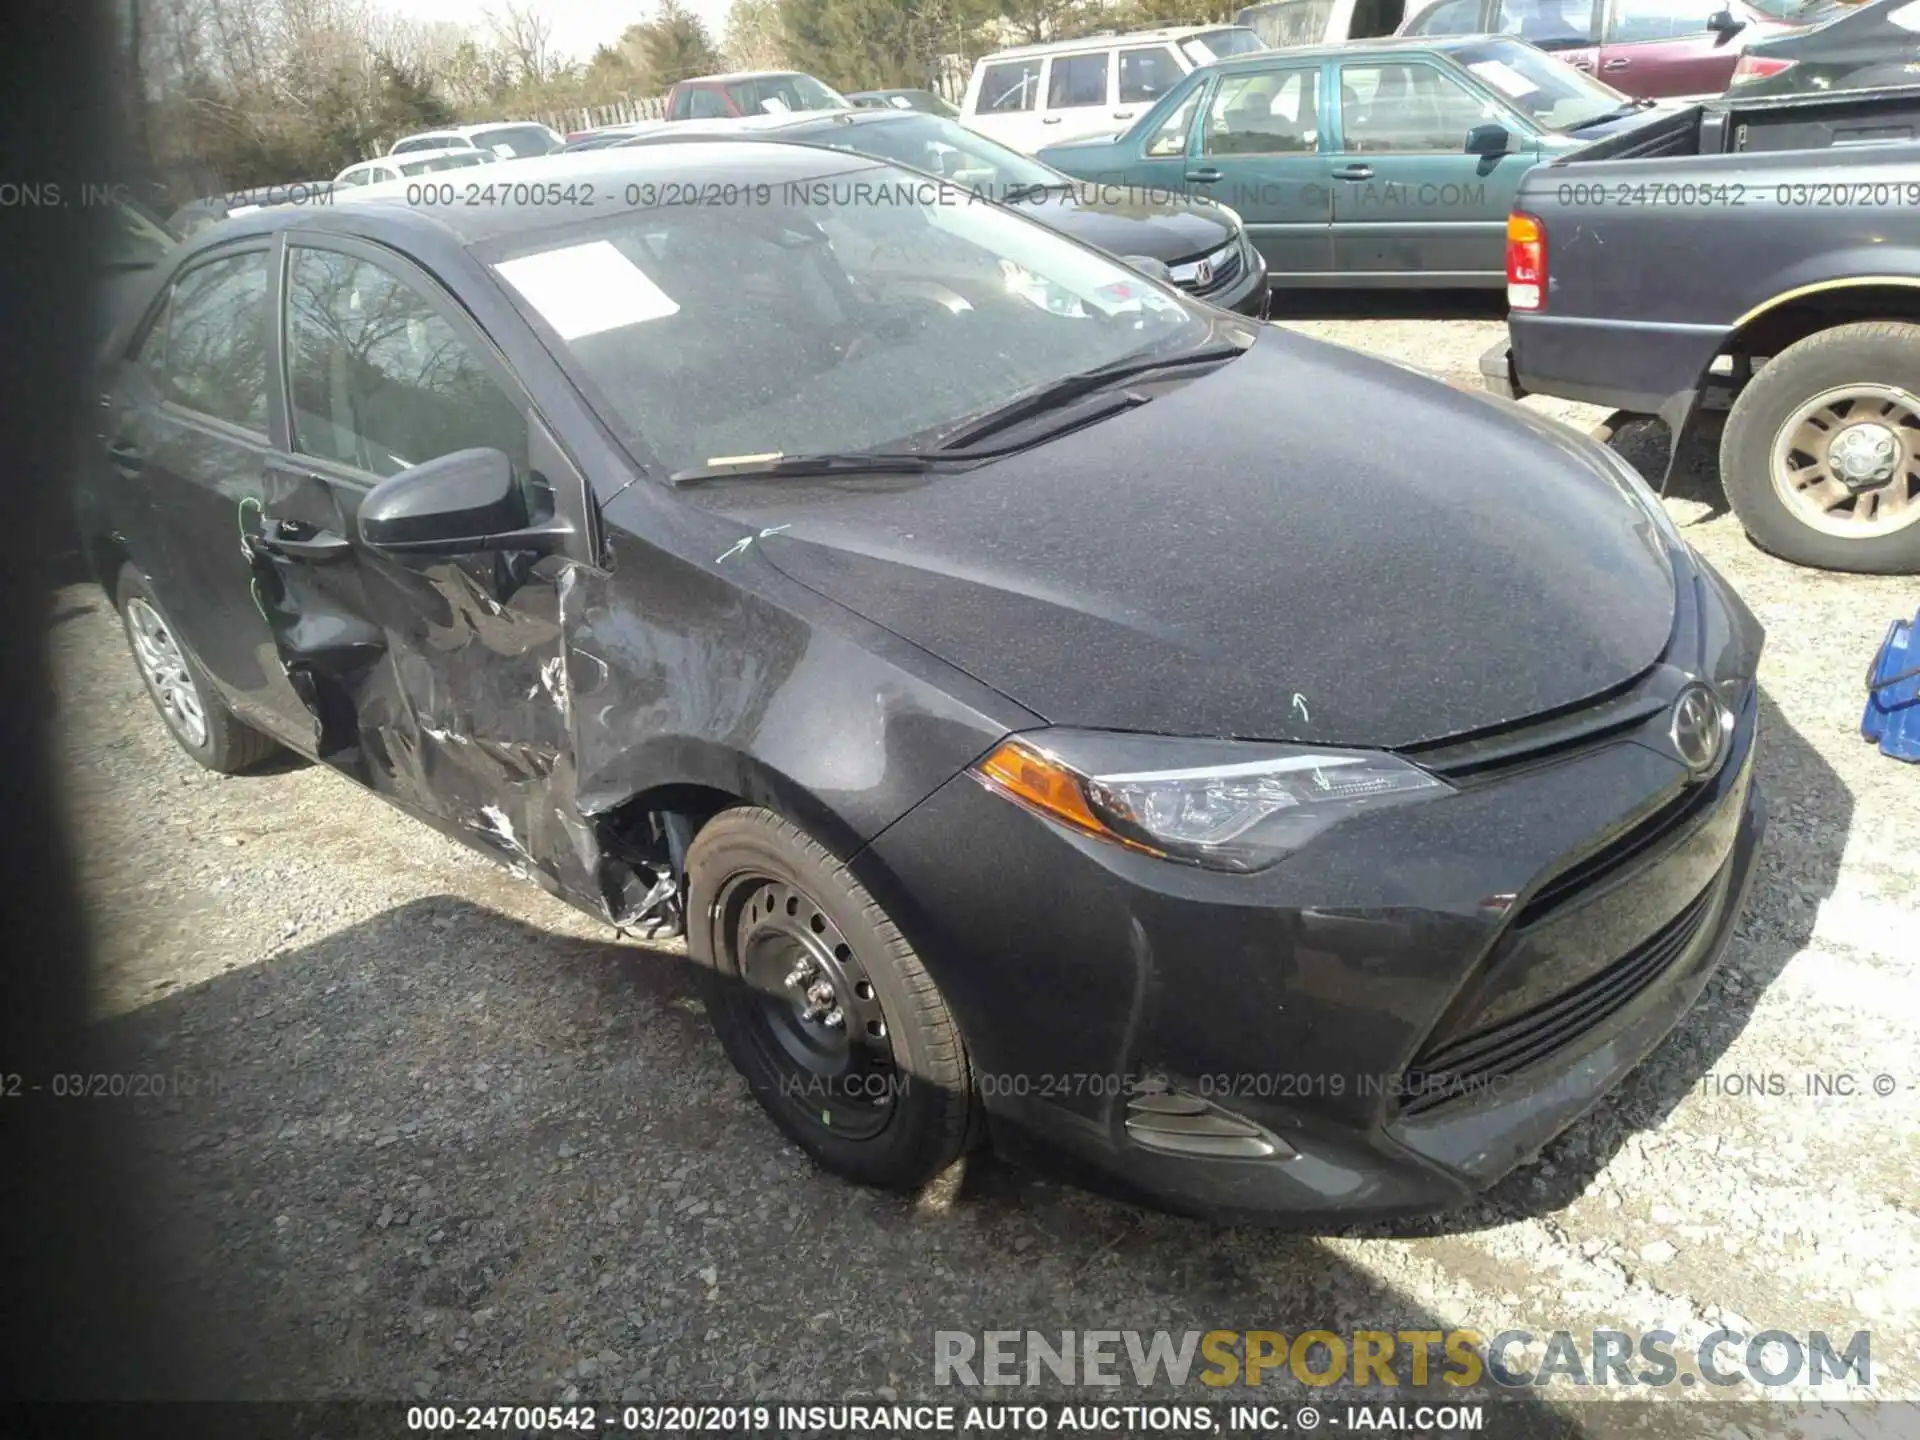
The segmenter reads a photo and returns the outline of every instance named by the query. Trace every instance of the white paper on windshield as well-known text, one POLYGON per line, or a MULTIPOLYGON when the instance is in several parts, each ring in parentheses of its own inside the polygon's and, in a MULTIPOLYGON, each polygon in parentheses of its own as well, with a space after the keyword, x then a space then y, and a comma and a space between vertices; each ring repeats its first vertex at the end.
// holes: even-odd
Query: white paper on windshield
POLYGON ((595 241, 502 262, 496 269, 566 341, 678 314, 680 307, 609 241, 595 241))
POLYGON ((761 101, 761 108, 763 112, 773 114, 781 114, 790 113, 790 107, 780 97, 767 97, 761 101))
POLYGON ((496 143, 491 146, 492 153, 501 159, 510 159, 515 157, 515 151, 510 143, 496 143))
POLYGON ((1539 87, 1504 62, 1496 60, 1486 60, 1470 63, 1468 68, 1509 97, 1520 98, 1537 92, 1539 87))
POLYGON ((1887 13, 1884 17, 1888 22, 1911 31, 1920 32, 1920 0, 1898 7, 1887 13))

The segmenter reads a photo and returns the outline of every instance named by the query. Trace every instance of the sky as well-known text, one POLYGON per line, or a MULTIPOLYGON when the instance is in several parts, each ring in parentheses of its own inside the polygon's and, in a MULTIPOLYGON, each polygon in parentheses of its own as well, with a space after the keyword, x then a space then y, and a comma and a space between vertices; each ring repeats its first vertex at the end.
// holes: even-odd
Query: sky
MULTIPOLYGON (((597 45, 614 41, 628 25, 650 19, 656 7, 651 0, 534 0, 550 23, 554 51, 583 61, 589 58, 597 45)), ((387 10, 418 21, 452 21, 484 29, 488 0, 382 0, 387 10)), ((729 0, 688 0, 689 8, 705 21, 717 45, 722 39, 729 0)))

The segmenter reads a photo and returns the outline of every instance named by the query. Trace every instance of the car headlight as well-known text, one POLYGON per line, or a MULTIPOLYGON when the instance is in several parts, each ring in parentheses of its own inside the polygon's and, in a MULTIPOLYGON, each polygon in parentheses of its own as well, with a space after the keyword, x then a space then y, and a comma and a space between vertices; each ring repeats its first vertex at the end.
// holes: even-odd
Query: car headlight
POLYGON ((1375 751, 1051 731, 1005 740, 970 771, 988 789, 1074 830, 1141 852, 1215 869, 1248 872, 1273 864, 1342 820, 1361 812, 1452 792, 1446 783, 1394 755, 1375 751))

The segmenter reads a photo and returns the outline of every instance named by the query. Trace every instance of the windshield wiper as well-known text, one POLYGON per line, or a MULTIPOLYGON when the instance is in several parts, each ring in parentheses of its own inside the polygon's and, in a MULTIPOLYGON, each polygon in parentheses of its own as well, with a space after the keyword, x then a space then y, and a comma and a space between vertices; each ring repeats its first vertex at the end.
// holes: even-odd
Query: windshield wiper
POLYGON ((1120 382, 1159 372, 1221 362, 1243 355, 1246 348, 1236 344, 1214 344, 1168 357, 1120 362, 1064 378, 1038 390, 980 414, 943 437, 935 452, 963 451, 983 439, 1041 414, 1064 408, 1081 397, 1120 382))
POLYGON ((920 453, 872 451, 791 455, 775 454, 739 457, 680 470, 667 477, 673 486, 682 487, 724 478, 776 478, 796 476, 921 473, 931 468, 935 461, 920 453))

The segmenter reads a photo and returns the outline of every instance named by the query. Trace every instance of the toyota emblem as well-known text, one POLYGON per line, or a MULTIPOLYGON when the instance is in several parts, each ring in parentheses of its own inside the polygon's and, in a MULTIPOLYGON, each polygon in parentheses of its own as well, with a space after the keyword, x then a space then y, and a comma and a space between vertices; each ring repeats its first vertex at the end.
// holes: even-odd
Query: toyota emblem
POLYGON ((1680 691, 1672 708, 1669 735, 1675 754, 1695 778, 1703 777, 1714 769, 1721 757, 1728 731, 1728 716, 1720 701, 1708 686, 1695 682, 1680 691))

